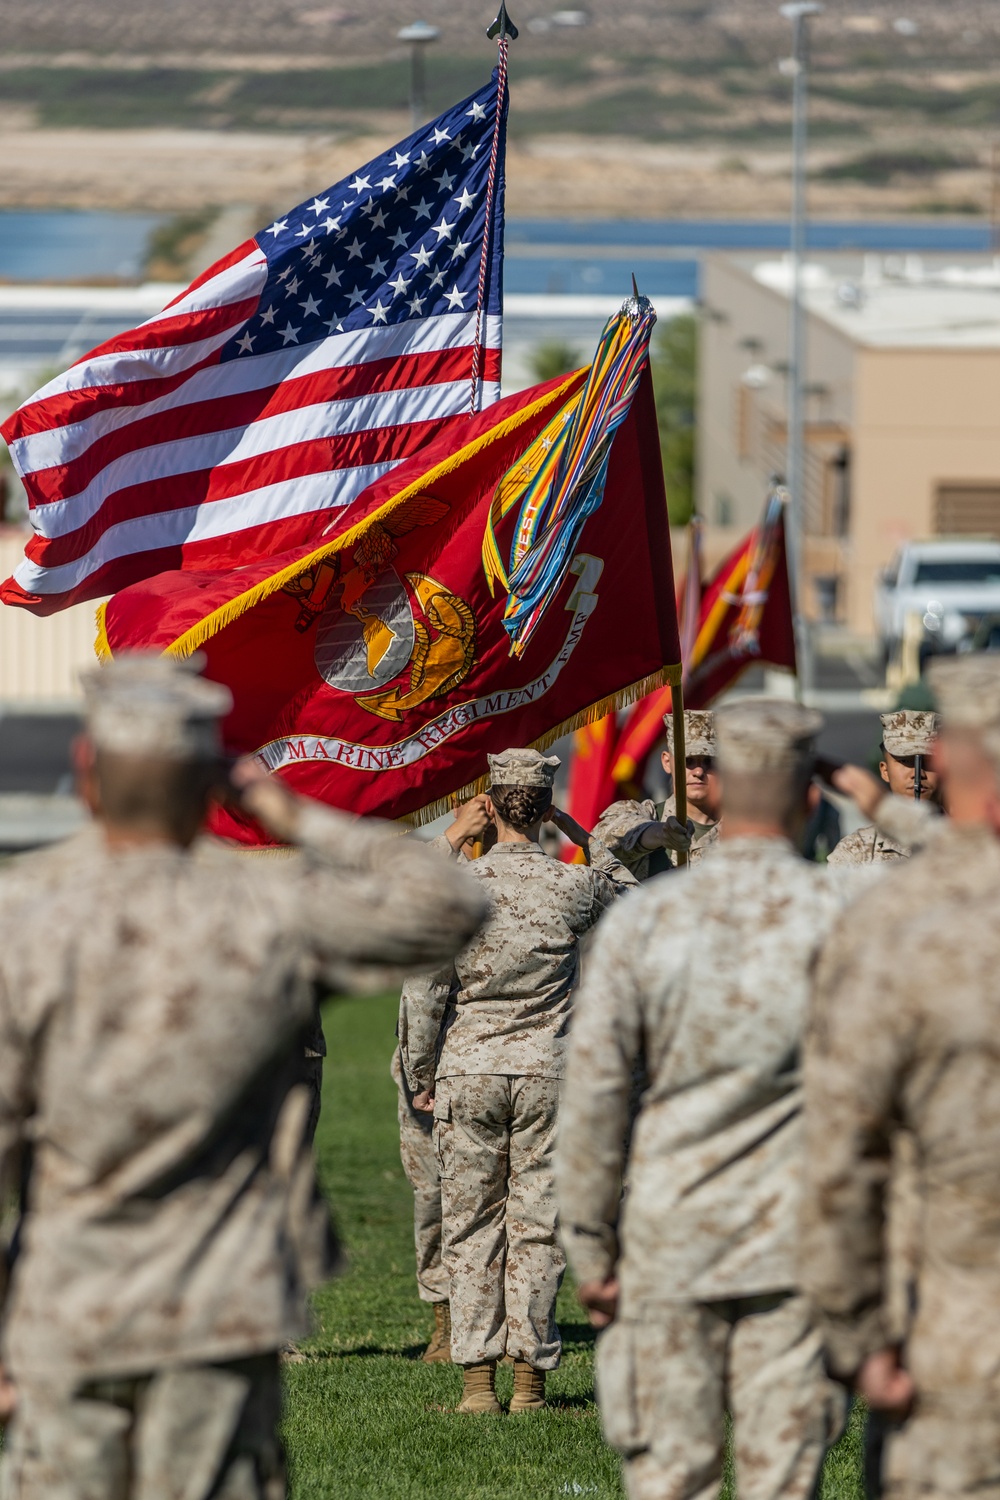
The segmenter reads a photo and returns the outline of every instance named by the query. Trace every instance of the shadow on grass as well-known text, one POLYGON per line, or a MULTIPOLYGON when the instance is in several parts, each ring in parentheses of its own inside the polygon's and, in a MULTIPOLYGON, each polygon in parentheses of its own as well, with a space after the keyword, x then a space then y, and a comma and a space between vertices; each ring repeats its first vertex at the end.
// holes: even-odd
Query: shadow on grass
POLYGON ((303 1350, 304 1362, 327 1361, 358 1357, 382 1357, 402 1359, 415 1362, 420 1360, 424 1351, 427 1346, 425 1342, 401 1347, 394 1347, 363 1344, 352 1347, 315 1347, 303 1350))
POLYGON ((597 1331, 588 1322, 578 1323, 568 1323, 560 1322, 559 1327, 564 1347, 581 1346, 591 1347, 596 1343, 597 1331))
MULTIPOLYGON (((382 1357, 397 1358, 418 1362, 427 1346, 426 1342, 402 1346, 367 1344, 335 1348, 313 1347, 302 1350, 306 1361, 339 1359, 353 1357, 382 1357)), ((581 1353, 592 1348, 596 1340, 596 1331, 587 1323, 560 1323, 559 1327, 565 1354, 581 1353)))

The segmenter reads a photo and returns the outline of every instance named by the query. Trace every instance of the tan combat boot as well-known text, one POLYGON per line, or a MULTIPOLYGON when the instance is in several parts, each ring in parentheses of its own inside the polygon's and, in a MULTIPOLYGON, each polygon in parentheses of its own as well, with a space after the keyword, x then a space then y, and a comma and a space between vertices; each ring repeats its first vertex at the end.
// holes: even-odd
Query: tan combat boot
POLYGON ((421 1359, 426 1363, 451 1362, 451 1324, 450 1303, 446 1301, 433 1304, 434 1316, 434 1331, 431 1339, 421 1359))
POLYGON ((543 1409, 546 1404, 545 1395, 546 1371, 535 1369, 525 1360, 514 1360, 514 1385, 513 1394, 509 1410, 513 1414, 543 1409))
POLYGON ((502 1412, 502 1408, 497 1398, 495 1390, 496 1362, 487 1362, 464 1367, 463 1374, 464 1379, 463 1396, 457 1408, 458 1413, 487 1413, 498 1414, 502 1412))

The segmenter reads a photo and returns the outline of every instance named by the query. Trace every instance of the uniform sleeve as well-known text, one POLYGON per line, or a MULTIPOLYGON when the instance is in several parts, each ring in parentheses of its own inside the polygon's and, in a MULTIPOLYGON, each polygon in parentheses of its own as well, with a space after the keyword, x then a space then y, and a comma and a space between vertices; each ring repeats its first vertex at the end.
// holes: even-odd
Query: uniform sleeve
POLYGON ((886 795, 878 804, 875 811, 875 826, 879 832, 906 848, 916 851, 932 841, 938 832, 946 826, 936 805, 923 800, 919 801, 894 795, 886 795))
POLYGON ((446 858, 417 839, 400 835, 394 825, 347 817, 310 801, 302 808, 296 828, 296 841, 307 854, 293 894, 297 919, 327 981, 340 990, 383 990, 411 975, 447 965, 478 928, 486 913, 486 902, 476 879, 456 861, 446 858))
POLYGON ((630 1095, 635 1064, 640 1054, 642 1031, 638 989, 632 971, 632 959, 644 946, 636 919, 638 897, 618 907, 599 932, 588 961, 586 976, 575 1002, 564 1091, 561 1100, 556 1165, 558 1200, 562 1239, 577 1281, 602 1280, 613 1272, 618 1258, 617 1226, 621 1199, 630 1095))
POLYGON ((890 1345, 891 1337, 884 1309, 887 1271, 885 1237, 886 1195, 891 1166, 891 1141, 898 1122, 897 1101, 913 1020, 905 984, 900 983, 899 954, 892 963, 886 958, 887 932, 872 928, 877 915, 870 903, 863 919, 857 906, 845 913, 831 933, 817 968, 813 1008, 804 1054, 806 1164, 800 1249, 802 1285, 820 1311, 831 1370, 845 1379, 852 1376, 871 1352, 890 1345))
MULTIPOLYGON (((615 888, 610 899, 628 889, 633 889, 639 887, 639 882, 626 865, 617 859, 600 837, 592 834, 587 845, 588 865, 603 877, 601 885, 611 884, 615 888)), ((606 902, 600 909, 605 909, 606 902)))
POLYGON ((649 851, 642 848, 640 841, 643 833, 649 828, 658 828, 661 822, 656 816, 656 805, 651 801, 622 800, 610 805, 602 814, 593 831, 593 837, 601 841, 615 858, 629 866, 641 859, 648 857, 649 851))
POLYGON ((426 977, 410 980, 402 988, 398 1029, 401 1064, 410 1089, 414 1094, 433 1087, 442 1028, 449 1000, 457 981, 454 968, 450 966, 426 977))
POLYGON ((827 857, 827 864, 834 866, 856 866, 871 860, 871 850, 865 839, 865 830, 858 829, 839 840, 827 857))
MULTIPOLYGON (((31 1037, 19 1022, 18 994, 24 1000, 24 988, 21 982, 0 963, 0 1203, 6 1207, 16 1202, 21 1176, 22 1158, 26 1137, 26 1123, 33 1112, 35 1048, 31 1037)), ((9 1266, 7 1246, 16 1218, 10 1221, 4 1213, 4 1245, 0 1249, 0 1306, 6 1300, 9 1266)), ((8 935, 0 928, 0 951, 15 952, 19 945, 5 941, 8 935)))
POLYGON ((426 842, 427 848, 451 860, 458 860, 461 854, 453 848, 446 835, 443 833, 426 842))

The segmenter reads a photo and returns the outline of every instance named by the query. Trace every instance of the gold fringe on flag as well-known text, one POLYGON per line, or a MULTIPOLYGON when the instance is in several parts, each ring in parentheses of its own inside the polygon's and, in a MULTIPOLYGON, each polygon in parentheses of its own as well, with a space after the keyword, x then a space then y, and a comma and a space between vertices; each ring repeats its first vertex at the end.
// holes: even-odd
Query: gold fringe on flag
MULTIPOLYGON (((603 698, 553 727, 542 736, 530 742, 529 748, 544 751, 560 738, 599 720, 609 714, 627 708, 648 694, 665 685, 676 686, 681 682, 682 666, 678 663, 663 667, 632 684, 603 698)), ((452 809, 456 801, 461 802, 485 791, 489 784, 489 776, 482 776, 397 820, 411 827, 425 826, 452 809)))
POLYGON ((95 653, 100 661, 111 661, 113 654, 107 637, 106 618, 107 602, 105 601, 98 606, 95 617, 97 634, 94 645, 95 653))

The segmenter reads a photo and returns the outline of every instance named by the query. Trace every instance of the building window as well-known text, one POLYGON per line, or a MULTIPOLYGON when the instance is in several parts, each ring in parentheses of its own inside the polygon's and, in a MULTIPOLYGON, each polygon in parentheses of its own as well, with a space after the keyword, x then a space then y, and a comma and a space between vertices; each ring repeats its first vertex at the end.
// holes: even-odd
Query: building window
POLYGON ((720 526, 728 526, 732 525, 733 505, 731 497, 723 492, 716 492, 715 496, 716 524, 720 526))
POLYGON ((736 397, 736 445, 738 458, 742 461, 752 460, 754 456, 754 448, 756 391, 742 382, 737 388, 736 397))
POLYGON ((841 445, 825 458, 822 480, 823 488, 822 519, 822 533, 836 537, 846 537, 850 530, 850 451, 846 445, 841 445))
POLYGON ((937 534, 1000 536, 1000 480, 976 483, 964 482, 948 482, 939 484, 936 489, 934 513, 934 529, 937 534))

